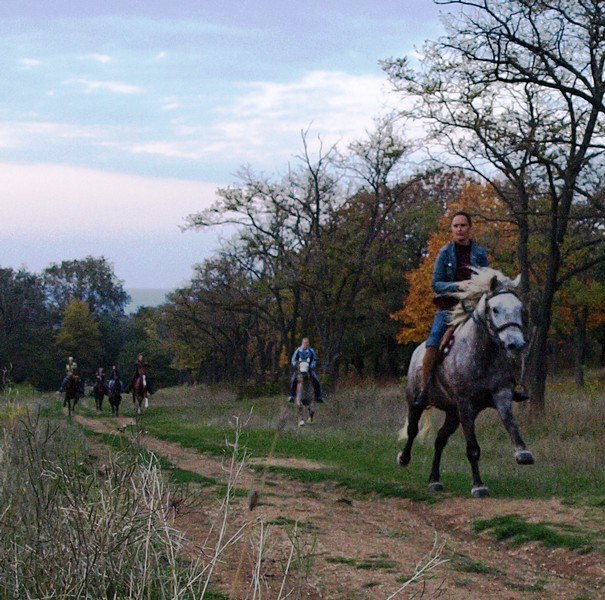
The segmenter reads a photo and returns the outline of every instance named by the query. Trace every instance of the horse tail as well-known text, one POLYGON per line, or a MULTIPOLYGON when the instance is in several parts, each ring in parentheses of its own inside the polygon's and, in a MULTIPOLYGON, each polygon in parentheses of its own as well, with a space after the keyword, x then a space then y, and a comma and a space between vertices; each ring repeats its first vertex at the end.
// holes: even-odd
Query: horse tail
MULTIPOLYGON (((425 410, 422 415, 419 422, 419 431, 417 439, 423 440, 428 437, 432 430, 432 419, 429 412, 425 410)), ((408 431, 409 419, 406 415, 406 419, 403 427, 399 430, 398 435, 398 441, 402 442, 406 442, 408 439, 408 431)))

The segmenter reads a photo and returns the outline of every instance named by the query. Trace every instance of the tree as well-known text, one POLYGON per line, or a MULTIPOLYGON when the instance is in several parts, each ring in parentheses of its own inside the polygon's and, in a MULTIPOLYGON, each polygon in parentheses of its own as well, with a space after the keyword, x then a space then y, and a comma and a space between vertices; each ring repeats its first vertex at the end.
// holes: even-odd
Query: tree
POLYGON ((559 0, 532 2, 525 0, 444 0, 437 3, 462 8, 460 14, 450 17, 447 36, 427 45, 420 70, 412 71, 404 60, 389 60, 384 65, 394 85, 419 99, 413 113, 428 122, 430 145, 440 144, 439 160, 473 171, 491 184, 507 207, 507 219, 519 228, 518 251, 522 277, 522 288, 527 300, 532 290, 532 332, 527 373, 534 408, 543 408, 547 363, 547 345, 555 293, 567 280, 605 259, 601 222, 604 212, 601 190, 605 80, 605 35, 603 4, 592 0, 559 0), (581 247, 593 249, 585 261, 565 270, 565 253, 578 251, 575 240, 569 241, 570 225, 591 222, 592 237, 578 241, 581 247), (531 253, 531 237, 538 237, 543 265, 531 253), (532 275, 539 285, 530 290, 532 275))
POLYGON ((113 266, 106 258, 89 256, 84 259, 63 261, 59 264, 52 264, 44 270, 42 275, 49 304, 57 315, 61 315, 69 303, 75 299, 86 303, 91 313, 97 316, 104 315, 113 317, 123 316, 125 307, 130 299, 123 287, 123 282, 118 279, 113 271, 113 266))
POLYGON ((513 251, 516 239, 516 229, 506 222, 497 222, 498 216, 503 212, 504 207, 491 186, 468 182, 456 199, 448 203, 447 208, 440 220, 438 230, 430 237, 424 259, 417 268, 406 273, 405 277, 409 287, 409 293, 403 303, 403 308, 391 315, 393 319, 402 322, 403 326, 396 337, 400 344, 413 343, 420 343, 426 339, 436 311, 433 301, 434 293, 432 289, 432 275, 434 263, 440 248, 451 241, 450 225, 453 214, 459 210, 464 210, 474 216, 473 227, 473 239, 488 248, 492 266, 501 268, 516 269, 513 251))
POLYGON ((52 344, 51 318, 44 301, 44 291, 40 277, 23 270, 17 271, 6 268, 0 270, 0 367, 12 365, 12 377, 18 382, 28 378, 36 383, 49 385, 47 379, 52 371, 54 356, 52 344))
POLYGON ((98 365, 101 352, 101 336, 98 325, 90 311, 87 303, 79 300, 72 300, 65 309, 63 316, 63 321, 55 340, 55 345, 66 355, 73 355, 82 375, 92 375, 98 365))

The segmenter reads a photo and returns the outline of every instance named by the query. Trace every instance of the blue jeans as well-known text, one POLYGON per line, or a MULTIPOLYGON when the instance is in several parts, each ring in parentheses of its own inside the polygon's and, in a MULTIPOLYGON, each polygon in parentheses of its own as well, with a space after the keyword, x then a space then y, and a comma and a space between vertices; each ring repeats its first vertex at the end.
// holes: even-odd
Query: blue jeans
POLYGON ((426 342, 426 347, 432 347, 439 348, 440 343, 449 325, 448 318, 448 313, 444 310, 440 310, 436 315, 432 326, 430 330, 429 336, 426 342))

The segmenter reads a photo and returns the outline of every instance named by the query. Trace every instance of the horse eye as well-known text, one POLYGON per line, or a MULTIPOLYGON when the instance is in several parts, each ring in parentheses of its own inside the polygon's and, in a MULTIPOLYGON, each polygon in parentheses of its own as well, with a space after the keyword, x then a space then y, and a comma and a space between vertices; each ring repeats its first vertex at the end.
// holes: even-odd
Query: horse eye
POLYGON ((494 314, 498 314, 499 312, 498 308, 494 308, 496 307, 492 308, 492 310, 494 314))

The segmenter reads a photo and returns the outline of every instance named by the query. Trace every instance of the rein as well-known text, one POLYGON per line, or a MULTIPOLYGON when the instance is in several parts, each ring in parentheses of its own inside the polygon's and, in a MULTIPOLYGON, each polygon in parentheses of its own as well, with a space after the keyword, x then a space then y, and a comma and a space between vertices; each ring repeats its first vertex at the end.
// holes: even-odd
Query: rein
MULTIPOLYGON (((522 325, 516 322, 512 321, 507 322, 497 328, 488 314, 483 320, 477 314, 476 308, 472 313, 471 317, 474 322, 485 327, 492 340, 500 343, 500 339, 498 338, 498 334, 508 328, 513 327, 517 327, 519 330, 524 331, 522 325)), ((510 290, 501 290, 494 293, 488 298, 486 300, 486 304, 492 298, 499 295, 510 294, 518 298, 516 293, 510 290)))

